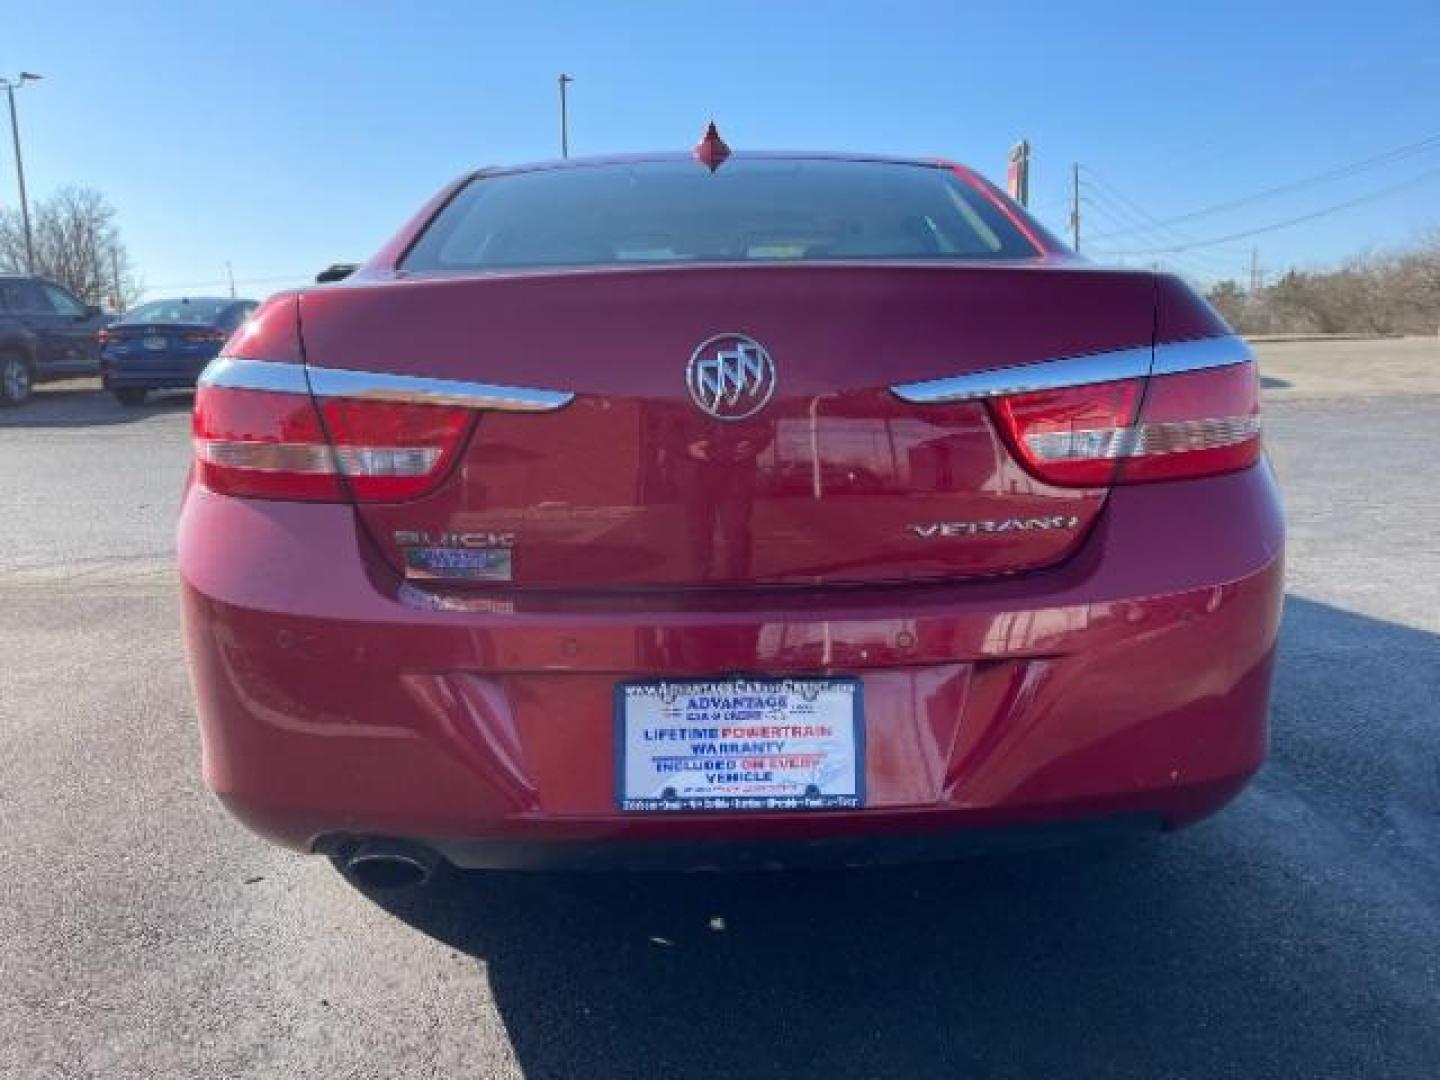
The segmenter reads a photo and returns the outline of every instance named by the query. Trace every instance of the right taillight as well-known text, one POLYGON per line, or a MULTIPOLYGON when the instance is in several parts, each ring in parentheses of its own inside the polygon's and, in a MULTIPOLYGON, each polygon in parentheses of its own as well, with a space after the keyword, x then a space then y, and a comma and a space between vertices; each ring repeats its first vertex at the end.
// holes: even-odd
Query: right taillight
POLYGON ((1005 396, 991 400, 993 416, 1013 452, 1033 474, 1060 486, 1096 486, 1209 476, 1246 468, 1260 459, 1259 380, 1253 360, 1192 371, 1005 396))
POLYGON ((337 399, 314 400, 308 392, 282 392, 202 384, 197 390, 193 421, 197 480, 209 489, 228 495, 307 501, 343 501, 350 496, 361 502, 390 502, 416 498, 430 491, 446 475, 474 415, 467 409, 440 405, 337 399))

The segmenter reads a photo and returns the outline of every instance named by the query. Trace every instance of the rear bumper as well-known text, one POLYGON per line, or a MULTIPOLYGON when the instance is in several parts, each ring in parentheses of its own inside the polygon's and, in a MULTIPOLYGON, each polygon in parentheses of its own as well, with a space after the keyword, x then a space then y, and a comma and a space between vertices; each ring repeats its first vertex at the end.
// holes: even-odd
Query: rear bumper
MULTIPOLYGON (((1165 821, 1156 815, 1132 814, 1090 817, 1037 824, 982 828, 971 823, 948 829, 927 828, 917 832, 887 833, 858 828, 848 834, 811 838, 744 840, 710 838, 690 841, 634 840, 621 836, 591 841, 536 841, 400 838, 434 850, 452 865, 464 869, 685 871, 736 871, 807 867, 854 867, 928 862, 1148 837, 1166 829, 1165 821)), ((314 850, 342 858, 366 838, 333 833, 316 839, 314 850)))
POLYGON ((1282 596, 1282 524, 1272 476, 1265 467, 1214 479, 1116 489, 1084 551, 1060 568, 1006 580, 829 591, 493 600, 450 611, 402 584, 368 544, 349 507, 238 500, 190 488, 181 514, 180 553, 188 650, 198 702, 207 782, 239 819, 278 842, 306 850, 358 835, 423 839, 462 865, 543 865, 554 861, 707 864, 723 844, 742 865, 778 861, 866 861, 870 845, 923 858, 997 830, 1012 838, 1044 826, 1117 820, 1177 827, 1201 818, 1230 800, 1263 761, 1271 666, 1282 596), (614 810, 611 691, 622 678, 829 674, 859 675, 866 699, 866 809, 848 812, 621 815, 614 810))
POLYGON ((164 389, 193 387, 214 355, 188 355, 176 356, 161 352, 143 355, 103 356, 101 363, 101 373, 106 389, 164 389))
POLYGON ((203 363, 197 367, 193 367, 147 370, 132 370, 108 368, 102 376, 106 390, 127 389, 160 389, 193 388, 205 367, 203 363))

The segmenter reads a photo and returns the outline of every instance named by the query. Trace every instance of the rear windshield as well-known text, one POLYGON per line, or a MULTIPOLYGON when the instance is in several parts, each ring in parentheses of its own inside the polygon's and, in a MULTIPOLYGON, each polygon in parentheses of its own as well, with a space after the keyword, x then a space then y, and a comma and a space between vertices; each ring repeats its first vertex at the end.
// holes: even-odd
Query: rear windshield
POLYGON ((478 270, 558 266, 858 260, 1008 259, 1034 257, 1038 252, 990 200, 944 168, 899 163, 813 159, 732 159, 714 173, 692 160, 615 164, 519 172, 477 178, 462 189, 431 223, 401 263, 406 271, 478 270))
POLYGON ((178 299, 154 301, 140 305, 125 314, 123 321, 129 323, 155 324, 168 323, 189 323, 212 324, 217 321, 222 312, 233 305, 234 301, 222 299, 178 299))

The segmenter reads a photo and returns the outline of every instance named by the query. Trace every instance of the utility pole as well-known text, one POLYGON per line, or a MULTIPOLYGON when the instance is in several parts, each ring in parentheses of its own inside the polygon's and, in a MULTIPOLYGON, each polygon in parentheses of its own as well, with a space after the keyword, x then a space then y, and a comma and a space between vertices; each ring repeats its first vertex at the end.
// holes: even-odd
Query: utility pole
POLYGON ((122 314, 123 292, 120 271, 119 246, 112 245, 111 252, 113 296, 113 304, 116 314, 122 314))
POLYGON ((568 85, 575 80, 567 74, 563 73, 558 77, 560 104, 560 125, 562 158, 568 158, 569 154, 568 147, 568 110, 567 91, 568 85))
POLYGON ((1252 247, 1250 262, 1250 291, 1252 294, 1258 292, 1260 285, 1260 271, 1258 257, 1258 248, 1252 247))
POLYGON ((0 78, 0 83, 5 86, 7 93, 19 192, 19 197, 26 250, 27 273, 35 273, 33 239, 26 190, 18 122, 14 93, 16 88, 22 86, 28 81, 40 80, 42 76, 28 72, 21 72, 15 79, 0 78))
POLYGON ((236 299, 236 290, 232 264, 228 259, 225 264, 229 286, 229 294, 231 299, 236 299))
POLYGON ((1072 183, 1070 220, 1072 240, 1072 246, 1075 252, 1079 253, 1081 249, 1080 231, 1081 227, 1080 200, 1080 165, 1076 162, 1072 167, 1072 183))

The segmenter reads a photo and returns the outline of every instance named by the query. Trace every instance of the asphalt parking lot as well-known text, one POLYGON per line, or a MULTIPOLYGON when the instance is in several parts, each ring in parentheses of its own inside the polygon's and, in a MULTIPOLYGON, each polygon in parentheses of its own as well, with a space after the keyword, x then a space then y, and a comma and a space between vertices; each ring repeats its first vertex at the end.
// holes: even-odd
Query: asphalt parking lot
POLYGON ((85 384, 43 389, 26 408, 0 414, 0 849, 0 1077, 656 1077, 1433 1077, 1440 1072, 1440 452, 1440 340, 1263 345, 1268 439, 1285 489, 1290 527, 1289 580, 1270 767, 1228 812, 1186 833, 1139 846, 1008 856, 935 867, 730 877, 470 875, 421 900, 371 902, 320 861, 274 850, 233 823, 204 791, 177 626, 171 531, 188 452, 186 396, 126 410, 85 384))

